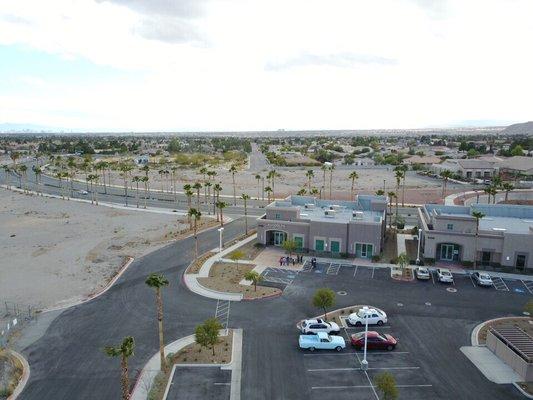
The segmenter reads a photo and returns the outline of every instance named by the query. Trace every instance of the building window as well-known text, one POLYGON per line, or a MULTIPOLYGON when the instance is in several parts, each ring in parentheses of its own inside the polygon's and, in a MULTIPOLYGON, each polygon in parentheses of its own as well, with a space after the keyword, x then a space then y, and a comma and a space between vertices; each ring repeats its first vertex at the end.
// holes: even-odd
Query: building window
POLYGON ((299 236, 294 236, 294 241, 296 245, 296 249, 298 250, 302 250, 303 248, 303 237, 299 236))
POLYGON ((339 253, 340 251, 340 242, 338 241, 331 240, 330 243, 331 252, 334 253, 339 253))
POLYGON ((447 224, 447 230, 453 230, 453 224, 447 224))
POLYGON ((278 213, 275 214, 275 219, 278 220, 280 220, 281 219, 281 215, 278 213))
POLYGON ((358 258, 372 258, 373 254, 373 245, 371 244, 357 243, 355 245, 355 256, 358 258))
POLYGON ((315 250, 318 251, 324 251, 325 249, 325 241, 320 239, 316 239, 315 242, 315 250))

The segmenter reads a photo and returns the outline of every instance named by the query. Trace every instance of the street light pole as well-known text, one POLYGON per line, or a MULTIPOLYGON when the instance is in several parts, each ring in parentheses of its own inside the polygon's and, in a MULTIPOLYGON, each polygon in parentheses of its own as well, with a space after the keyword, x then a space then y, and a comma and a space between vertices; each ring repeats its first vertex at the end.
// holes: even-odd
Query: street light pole
POLYGON ((223 233, 224 229, 225 228, 221 227, 218 229, 219 235, 219 255, 222 251, 223 245, 223 233))
POLYGON ((423 230, 421 229, 419 229, 418 234, 418 244, 417 255, 416 264, 419 265, 420 263, 420 255, 421 243, 421 239, 423 232, 423 230))
POLYGON ((364 352, 363 359, 361 363, 361 369, 365 371, 368 369, 368 362, 366 358, 367 350, 368 327, 368 314, 369 310, 367 306, 366 305, 363 309, 365 317, 365 335, 364 352))

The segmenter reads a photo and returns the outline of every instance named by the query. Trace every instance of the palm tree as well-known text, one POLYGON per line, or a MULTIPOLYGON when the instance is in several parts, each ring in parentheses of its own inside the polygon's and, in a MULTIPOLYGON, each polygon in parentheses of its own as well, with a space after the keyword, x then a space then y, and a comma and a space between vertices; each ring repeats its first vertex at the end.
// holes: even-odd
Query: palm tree
POLYGON ((23 186, 23 190, 25 193, 28 192, 27 179, 27 165, 23 164, 21 165, 19 165, 18 169, 19 169, 22 180, 21 182, 21 186, 23 186))
POLYGON ((396 198, 396 193, 392 191, 389 191, 387 194, 389 198, 389 229, 393 228, 392 227, 392 203, 394 198, 396 198))
POLYGON ((484 192, 486 193, 488 198, 487 203, 488 204, 492 203, 491 202, 491 200, 492 188, 490 187, 486 187, 485 189, 484 187, 484 192))
POLYGON ((172 165, 174 166, 171 166, 171 182, 172 192, 174 196, 174 201, 177 202, 177 194, 176 185, 177 171, 178 167, 176 165, 172 165))
POLYGON ((402 184, 402 207, 405 207, 405 189, 406 177, 408 169, 408 166, 404 164, 403 163, 400 167, 403 173, 402 184))
POLYGON ((212 183, 209 181, 208 181, 204 183, 204 189, 208 190, 204 193, 206 194, 205 199, 206 207, 208 211, 208 214, 211 214, 210 209, 210 203, 209 203, 211 196, 211 191, 212 183))
POLYGON ((351 179, 351 199, 352 201, 355 199, 354 196, 354 192, 355 180, 359 178, 359 177, 356 171, 352 171, 349 175, 348 178, 351 179))
POLYGON ((305 195, 307 191, 305 187, 303 188, 301 188, 297 193, 297 195, 302 196, 304 196, 305 195))
POLYGON ((10 157, 14 165, 15 170, 17 166, 17 161, 20 157, 20 153, 15 151, 11 151, 10 153, 10 157))
POLYGON ((321 169, 323 172, 323 179, 322 186, 320 192, 320 199, 322 199, 322 195, 325 190, 326 178, 326 172, 328 168, 326 164, 322 164, 321 169))
POLYGON ((169 282, 163 274, 151 273, 147 278, 145 282, 151 288, 155 289, 156 295, 157 317, 158 323, 159 339, 160 361, 161 370, 166 373, 167 371, 167 366, 164 349, 163 321, 163 305, 162 300, 161 289, 169 284, 169 282))
POLYGON ((329 186, 329 198, 331 201, 332 197, 332 184, 333 172, 335 168, 335 165, 333 164, 331 164, 329 168, 330 173, 329 186))
POLYGON ((126 162, 123 162, 119 167, 120 172, 121 170, 121 175, 123 179, 124 183, 124 189, 125 205, 127 208, 128 204, 128 194, 127 190, 128 188, 128 184, 129 174, 133 167, 132 165, 126 162))
POLYGON ((398 169, 395 174, 396 181, 395 202, 396 211, 395 214, 396 214, 395 218, 396 224, 398 220, 398 212, 399 214, 398 205, 398 195, 401 180, 402 180, 404 173, 402 170, 398 169))
POLYGON ((42 195, 41 181, 42 175, 42 168, 39 166, 33 165, 32 168, 33 173, 34 171, 35 176, 35 180, 37 191, 37 193, 42 195))
MULTIPOLYGON (((59 181, 59 189, 61 198, 64 199, 63 187, 62 180, 64 175, 63 174, 61 171, 57 171, 59 172, 56 172, 56 176, 59 181)), ((88 185, 88 181, 86 180, 87 181, 87 185, 88 185)))
POLYGON ((200 219, 201 217, 201 213, 198 209, 192 208, 188 210, 188 216, 194 221, 193 225, 195 242, 195 258, 198 258, 199 255, 198 250, 198 246, 197 227, 197 223, 200 219))
POLYGON ((139 208, 139 182, 141 182, 142 177, 135 175, 132 179, 132 180, 136 185, 136 207, 139 208))
POLYGON ((315 187, 313 187, 310 192, 311 195, 315 197, 316 197, 317 194, 319 194, 319 190, 315 187))
POLYGON ((386 192, 382 189, 379 189, 375 192, 377 196, 383 196, 385 193, 386 192))
POLYGON ((160 176, 161 184, 161 192, 164 193, 164 181, 163 176, 165 172, 165 170, 164 169, 160 169, 158 172, 159 176, 160 176))
POLYGON ((235 174, 237 171, 237 169, 235 165, 231 165, 229 172, 231 173, 232 177, 233 192, 234 206, 236 206, 236 189, 235 178, 235 174))
POLYGON ((97 200, 95 195, 94 186, 94 181, 95 183, 98 179, 98 175, 94 174, 89 174, 87 178, 88 182, 90 183, 91 203, 92 205, 96 200, 96 205, 98 205, 97 200))
POLYGON ((219 221, 219 216, 220 214, 216 212, 217 204, 219 202, 220 194, 221 190, 222 192, 222 186, 218 183, 216 183, 213 188, 213 194, 214 200, 213 204, 214 208, 213 212, 217 214, 217 221, 219 221))
POLYGON ((223 226, 223 210, 227 205, 228 204, 222 201, 217 201, 217 206, 219 210, 220 216, 220 222, 222 228, 223 226))
POLYGON ((3 165, 2 167, 4 171, 5 181, 8 190, 9 189, 10 189, 11 178, 10 176, 11 168, 7 165, 3 165))
POLYGON ((510 191, 514 190, 514 185, 508 182, 504 182, 506 183, 503 183, 502 187, 505 192, 505 200, 503 201, 507 202, 508 200, 508 196, 510 191))
POLYGON ((270 205, 271 199, 272 188, 270 186, 266 186, 268 187, 265 187, 265 191, 267 194, 267 201, 270 205))
POLYGON ((275 178, 281 176, 277 171, 273 170, 270 170, 266 178, 270 180, 272 195, 272 197, 276 197, 274 196, 275 186, 275 178))
POLYGON ((148 176, 145 176, 141 178, 141 180, 144 184, 144 209, 148 208, 147 207, 148 188, 148 184, 149 180, 148 176))
POLYGON ((262 178, 260 174, 256 174, 255 177, 255 178, 257 181, 258 193, 257 200, 260 200, 261 194, 261 187, 260 183, 261 179, 262 178))
POLYGON ((247 212, 247 202, 250 198, 250 196, 246 194, 242 193, 241 196, 242 199, 244 204, 244 209, 245 227, 245 235, 248 235, 248 231, 247 212))
POLYGON ((106 193, 107 195, 107 187, 105 177, 105 173, 108 167, 109 167, 109 163, 105 161, 101 160, 103 161, 98 161, 95 165, 95 169, 101 173, 102 175, 102 181, 105 195, 106 193))
MULTIPOLYGON (((186 188, 185 190, 185 194, 187 198, 188 204, 188 208, 191 209, 192 207, 192 197, 194 194, 194 192, 189 188, 186 188)), ((192 229, 192 221, 189 215, 188 217, 189 229, 192 229)), ((184 186, 185 189, 185 186, 189 186, 190 187, 190 185, 185 185, 184 186)))
POLYGON ((116 347, 108 346, 104 348, 106 354, 111 357, 121 357, 121 378, 122 396, 122 400, 128 400, 130 396, 129 391, 128 358, 134 355, 134 349, 135 345, 133 337, 129 336, 124 338, 120 346, 116 347))
POLYGON ((84 158, 84 160, 82 164, 81 165, 81 169, 84 171, 86 184, 86 190, 89 191, 89 184, 87 180, 88 175, 92 168, 92 164, 91 163, 90 158, 84 158))
POLYGON ((448 170, 445 170, 441 171, 440 175, 443 179, 442 194, 443 199, 445 198, 446 194, 446 190, 448 179, 452 177, 453 175, 452 171, 448 170))
POLYGON ((306 175, 308 182, 308 191, 311 192, 311 187, 312 179, 314 176, 314 171, 312 170, 308 170, 306 171, 306 175))
POLYGON ((194 189, 196 189, 196 195, 197 205, 197 209, 200 210, 200 189, 202 188, 202 184, 200 182, 196 182, 193 186, 194 189))
POLYGON ((474 257, 474 269, 478 268, 477 267, 477 246, 479 231, 479 221, 486 215, 479 211, 474 211, 473 210, 472 215, 476 220, 476 231, 475 236, 474 257))

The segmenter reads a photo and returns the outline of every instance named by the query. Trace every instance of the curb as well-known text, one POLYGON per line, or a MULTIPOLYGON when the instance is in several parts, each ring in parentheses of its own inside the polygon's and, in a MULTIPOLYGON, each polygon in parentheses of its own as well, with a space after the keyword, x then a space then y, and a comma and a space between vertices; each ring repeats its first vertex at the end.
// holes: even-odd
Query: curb
POLYGON ((478 339, 478 334, 482 327, 488 324, 496 321, 508 319, 510 318, 527 319, 532 318, 530 317, 525 317, 527 316, 522 317, 520 316, 516 317, 512 316, 507 316, 509 317, 502 317, 489 320, 483 322, 477 325, 472 331, 471 336, 471 340, 472 346, 483 347, 486 345, 480 345, 478 339))
POLYGON ((8 352, 20 361, 23 367, 23 373, 14 391, 11 396, 9 396, 7 400, 13 400, 17 399, 22 392, 26 385, 29 379, 30 375, 30 368, 28 363, 26 359, 19 353, 13 350, 9 349, 8 348, 8 352))
POLYGON ((132 263, 135 259, 129 255, 124 262, 120 269, 111 280, 107 283, 105 287, 98 292, 94 294, 89 295, 86 299, 62 306, 54 307, 42 310, 41 309, 41 313, 45 313, 49 312, 62 310, 91 301, 97 298, 107 292, 113 285, 123 274, 132 263))
POLYGON ((522 395, 526 397, 526 398, 533 399, 533 395, 531 395, 524 390, 517 382, 513 382, 513 385, 520 391, 522 395))

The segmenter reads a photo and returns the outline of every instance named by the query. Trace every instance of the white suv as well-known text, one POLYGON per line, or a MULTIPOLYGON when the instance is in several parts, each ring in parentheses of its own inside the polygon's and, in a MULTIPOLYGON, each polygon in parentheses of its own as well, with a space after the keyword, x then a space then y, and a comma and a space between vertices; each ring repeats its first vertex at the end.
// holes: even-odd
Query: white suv
POLYGON ((368 319, 368 325, 382 325, 387 322, 387 316, 385 312, 375 309, 371 308, 367 310, 360 309, 355 313, 350 314, 347 320, 347 324, 355 326, 361 326, 366 324, 366 319, 368 319))
POLYGON ((302 321, 300 329, 302 334, 315 334, 319 332, 324 332, 330 334, 339 334, 340 330, 339 326, 334 322, 327 322, 321 319, 309 319, 302 321))
POLYGON ((439 268, 438 270, 437 268, 437 277, 439 282, 446 283, 453 283, 454 281, 452 273, 447 269, 443 268, 439 268))

